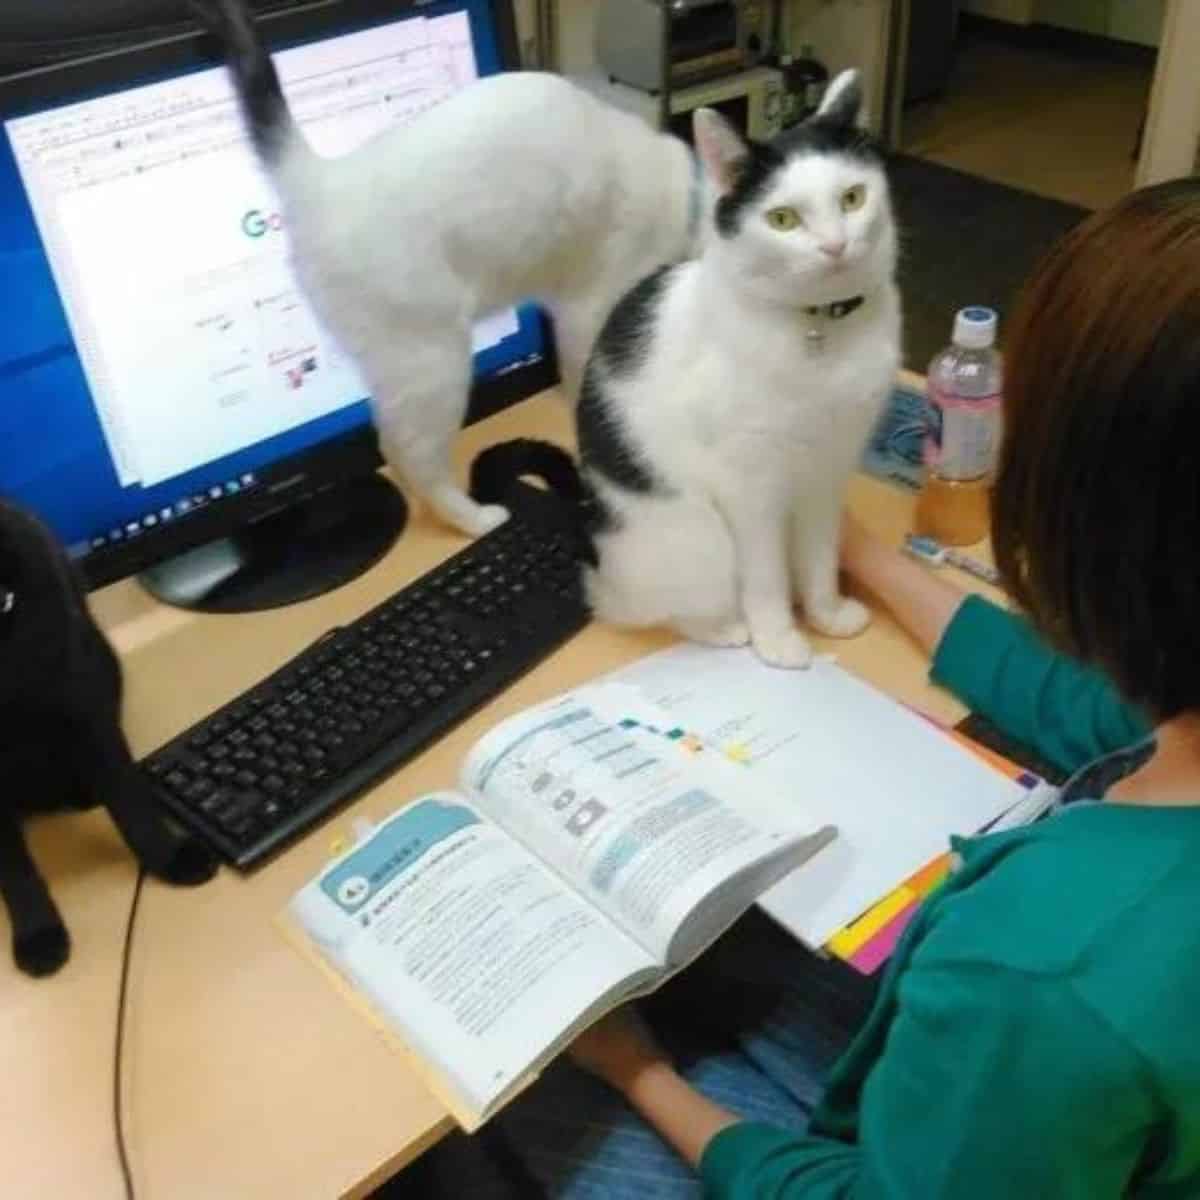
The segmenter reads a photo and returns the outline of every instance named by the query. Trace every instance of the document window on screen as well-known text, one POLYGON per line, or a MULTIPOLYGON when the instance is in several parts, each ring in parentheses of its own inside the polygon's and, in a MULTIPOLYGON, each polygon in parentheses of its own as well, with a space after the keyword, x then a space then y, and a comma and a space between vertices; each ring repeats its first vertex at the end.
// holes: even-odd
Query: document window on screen
MULTIPOLYGON (((272 186, 249 145, 225 69, 212 69, 12 120, 6 126, 89 385, 120 485, 149 487, 364 399, 361 377, 305 301, 290 267, 286 230, 272 186)), ((409 122, 478 76, 466 12, 458 12, 432 18, 418 16, 282 52, 274 56, 296 119, 318 154, 341 156, 392 124, 409 122)), ((474 349, 484 349, 518 330, 517 315, 509 311, 479 323, 474 349)))

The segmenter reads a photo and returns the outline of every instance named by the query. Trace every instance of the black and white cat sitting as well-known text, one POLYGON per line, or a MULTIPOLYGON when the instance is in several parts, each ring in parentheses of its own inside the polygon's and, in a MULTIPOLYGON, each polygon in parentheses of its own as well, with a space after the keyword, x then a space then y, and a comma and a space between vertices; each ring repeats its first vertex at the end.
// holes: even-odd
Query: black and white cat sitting
POLYGON ((70 942, 67 930, 24 840, 23 822, 31 814, 105 806, 131 849, 148 871, 175 884, 199 884, 212 876, 216 864, 199 842, 169 829, 134 763, 120 726, 121 676, 117 658, 91 616, 69 562, 52 533, 30 515, 0 499, 0 888, 11 919, 14 957, 21 968, 32 976, 53 973, 68 959, 70 942))

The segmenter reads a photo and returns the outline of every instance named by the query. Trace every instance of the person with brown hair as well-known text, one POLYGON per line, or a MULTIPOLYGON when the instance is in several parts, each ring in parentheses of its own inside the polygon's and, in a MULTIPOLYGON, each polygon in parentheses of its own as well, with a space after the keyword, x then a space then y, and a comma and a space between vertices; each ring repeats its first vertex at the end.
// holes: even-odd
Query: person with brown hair
POLYGON ((575 1044, 571 1058, 498 1119, 499 1132, 549 1197, 710 1197, 729 1200, 853 1197, 857 1200, 1089 1200, 1132 1195, 1159 1200, 1200 1196, 1200 480, 1200 178, 1144 189, 1083 223, 1050 254, 1028 285, 1010 329, 1005 400, 1006 435, 993 499, 993 539, 1001 575, 1024 618, 962 593, 847 522, 842 565, 932 653, 932 678, 1071 775, 1054 814, 1031 827, 956 842, 960 866, 926 902, 899 944, 870 1015, 850 1045, 813 1006, 798 947, 760 919, 745 921, 646 1008, 655 1032, 628 1008, 602 1021, 575 1044))

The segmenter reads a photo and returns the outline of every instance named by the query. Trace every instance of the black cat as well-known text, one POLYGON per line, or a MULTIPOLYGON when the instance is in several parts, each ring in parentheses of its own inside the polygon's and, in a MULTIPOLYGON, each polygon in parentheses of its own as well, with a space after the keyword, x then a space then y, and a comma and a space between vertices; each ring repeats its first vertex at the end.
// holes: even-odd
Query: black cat
POLYGON ((0 499, 0 889, 11 918, 14 956, 21 969, 34 976, 55 972, 69 957, 69 935, 25 842, 22 823, 29 814, 105 806, 131 849, 148 871, 174 884, 199 884, 212 876, 216 865, 202 843, 173 831, 166 823, 134 761, 120 727, 121 677, 118 659, 85 606, 83 590, 55 537, 39 520, 0 499))

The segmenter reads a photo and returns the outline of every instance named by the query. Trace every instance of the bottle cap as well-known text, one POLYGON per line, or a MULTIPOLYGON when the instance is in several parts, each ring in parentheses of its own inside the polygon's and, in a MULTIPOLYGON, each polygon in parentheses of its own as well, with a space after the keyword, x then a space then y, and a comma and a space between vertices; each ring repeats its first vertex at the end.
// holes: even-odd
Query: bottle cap
POLYGON ((977 306, 972 306, 960 310, 956 315, 953 330, 953 343, 964 348, 975 349, 989 348, 995 344, 998 322, 997 313, 993 309, 977 306))
POLYGON ((789 53, 785 53, 780 56, 780 65, 783 67, 787 67, 793 65, 793 56, 789 53))

